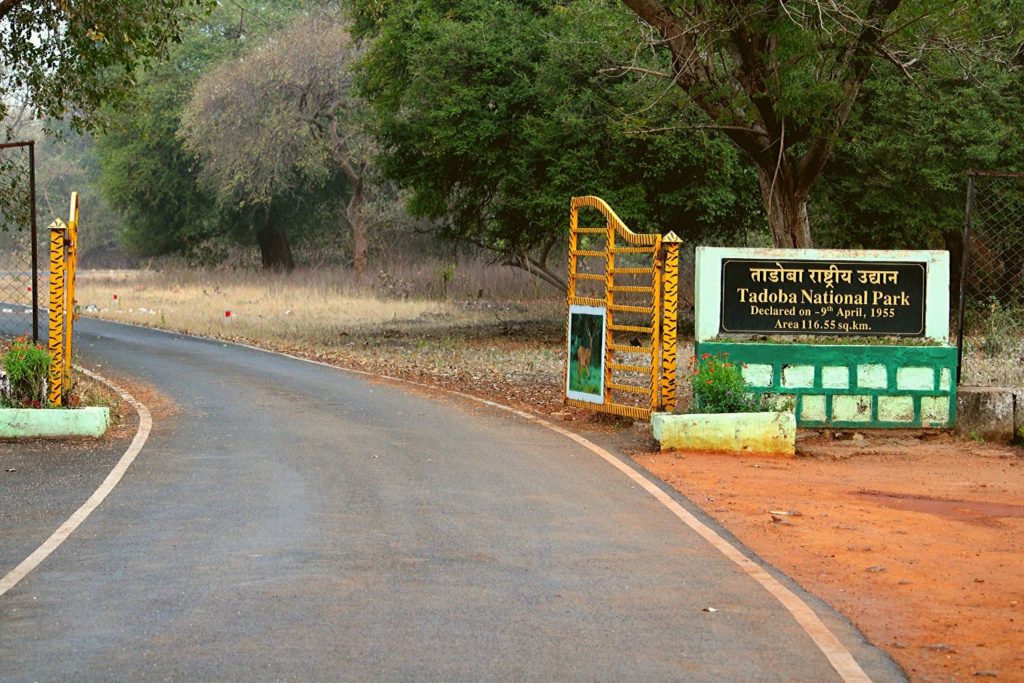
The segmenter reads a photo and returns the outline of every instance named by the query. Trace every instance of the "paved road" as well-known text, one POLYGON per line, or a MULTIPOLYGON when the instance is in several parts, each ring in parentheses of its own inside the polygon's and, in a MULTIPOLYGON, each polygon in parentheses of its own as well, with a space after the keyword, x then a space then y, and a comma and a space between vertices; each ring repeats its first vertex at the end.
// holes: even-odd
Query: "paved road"
MULTIPOLYGON (((548 680, 839 681, 824 655, 775 599, 633 482, 580 445, 527 421, 463 400, 428 395, 271 354, 152 331, 83 320, 76 331, 84 363, 157 387, 179 407, 174 415, 158 414, 150 441, 109 498, 57 552, 0 600, 0 679, 7 681, 62 680, 548 680)), ((899 670, 837 615, 805 596, 874 680, 903 680, 899 670)), ((8 553, 0 558, 0 576, 21 559, 8 553)))

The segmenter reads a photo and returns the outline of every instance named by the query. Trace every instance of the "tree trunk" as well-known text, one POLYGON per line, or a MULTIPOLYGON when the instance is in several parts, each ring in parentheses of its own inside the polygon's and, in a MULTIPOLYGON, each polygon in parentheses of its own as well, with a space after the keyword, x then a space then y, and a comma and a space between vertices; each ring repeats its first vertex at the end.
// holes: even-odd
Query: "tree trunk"
POLYGON ((362 277, 367 266, 368 244, 365 215, 363 209, 365 201, 363 180, 360 176, 352 185, 352 196, 346 207, 346 216, 351 227, 353 243, 353 266, 357 279, 362 277))
POLYGON ((789 173, 785 171, 784 164, 781 168, 766 170, 758 167, 758 178, 764 204, 775 248, 813 248, 807 211, 807 193, 799 191, 789 173))
POLYGON ((273 224, 270 212, 268 211, 265 224, 256 232, 257 243, 260 249, 262 264, 265 269, 278 271, 291 272, 295 266, 293 257, 287 235, 273 224))

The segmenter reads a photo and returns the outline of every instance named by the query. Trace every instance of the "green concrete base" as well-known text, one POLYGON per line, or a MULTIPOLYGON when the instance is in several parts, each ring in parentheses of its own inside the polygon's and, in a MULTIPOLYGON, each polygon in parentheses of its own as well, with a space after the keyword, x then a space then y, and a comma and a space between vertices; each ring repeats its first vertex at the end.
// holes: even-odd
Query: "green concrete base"
POLYGON ((0 409, 0 438, 56 437, 83 436, 98 437, 105 433, 110 423, 109 407, 90 407, 74 409, 0 409))
POLYGON ((662 450, 677 449, 682 450, 795 455, 796 421, 794 413, 790 411, 777 412, 701 414, 654 413, 651 419, 653 437, 659 442, 662 450))
POLYGON ((740 365, 750 393, 772 401, 779 398, 795 402, 797 423, 802 427, 877 428, 947 428, 956 425, 956 390, 957 348, 949 345, 872 345, 727 342, 697 342, 695 354, 727 354, 729 361, 740 365))

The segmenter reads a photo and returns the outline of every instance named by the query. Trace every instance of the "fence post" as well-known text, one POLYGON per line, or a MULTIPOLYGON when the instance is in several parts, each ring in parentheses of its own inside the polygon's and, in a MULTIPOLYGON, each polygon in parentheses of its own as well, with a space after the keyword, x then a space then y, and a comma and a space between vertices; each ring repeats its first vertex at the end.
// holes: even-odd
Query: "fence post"
POLYGON ((661 403, 662 411, 671 412, 675 410, 677 402, 677 339, 679 260, 681 240, 674 232, 670 232, 661 240, 666 253, 664 265, 663 284, 664 288, 662 326, 661 403))
POLYGON ((66 274, 65 247, 66 226, 60 219, 56 219, 49 225, 50 243, 49 310, 49 328, 48 349, 51 359, 48 377, 48 402, 54 406, 61 406, 64 392, 65 370, 64 355, 65 351, 64 328, 65 310, 65 278, 66 274))
POLYGON ((660 362, 662 355, 662 331, 661 327, 663 318, 662 299, 663 272, 661 236, 657 234, 657 239, 653 247, 654 251, 652 282, 652 301, 650 323, 650 342, 651 346, 650 357, 650 396, 649 407, 652 412, 656 411, 663 402, 661 394, 661 369, 660 362))
POLYGON ((957 332, 958 336, 957 345, 957 375, 956 382, 959 387, 961 382, 966 298, 966 289, 968 278, 968 271, 970 263, 970 239, 975 187, 975 177, 974 173, 968 173, 967 199, 962 244, 958 319, 957 332))
POLYGON ((612 388, 612 365, 614 358, 612 346, 614 342, 614 332, 613 328, 615 317, 613 310, 615 303, 614 287, 616 282, 614 277, 616 260, 616 229, 614 221, 606 216, 606 227, 607 233, 606 246, 605 280, 606 332, 604 343, 604 403, 609 404, 613 403, 612 388))
POLYGON ((29 157, 30 213, 31 248, 32 296, 32 309, 33 343, 37 344, 39 340, 39 303, 38 292, 39 288, 38 267, 38 236, 36 206, 35 141, 28 141, 29 157))

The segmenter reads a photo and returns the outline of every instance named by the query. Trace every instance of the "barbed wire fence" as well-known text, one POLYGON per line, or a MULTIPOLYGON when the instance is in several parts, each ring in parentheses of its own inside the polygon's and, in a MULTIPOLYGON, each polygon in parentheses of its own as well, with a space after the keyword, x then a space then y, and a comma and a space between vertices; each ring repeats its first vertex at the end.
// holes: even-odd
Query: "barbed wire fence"
POLYGON ((39 293, 40 289, 39 248, 35 189, 35 146, 33 141, 0 143, 0 334, 7 336, 30 336, 34 341, 39 342, 39 293))
POLYGON ((967 201, 963 242, 964 248, 963 267, 961 272, 958 341, 960 357, 959 382, 968 385, 1001 385, 1024 386, 1024 173, 1008 173, 972 170, 968 175, 967 201))

